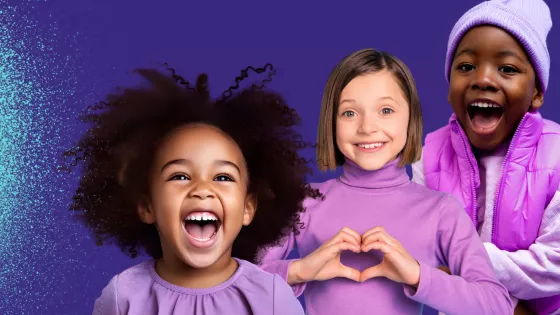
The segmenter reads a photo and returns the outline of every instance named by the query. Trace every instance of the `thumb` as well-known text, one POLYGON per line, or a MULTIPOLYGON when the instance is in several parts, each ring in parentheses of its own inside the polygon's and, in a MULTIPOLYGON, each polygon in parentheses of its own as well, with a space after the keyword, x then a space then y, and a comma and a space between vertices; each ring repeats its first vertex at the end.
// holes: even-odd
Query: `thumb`
POLYGON ((373 266, 368 268, 361 272, 360 278, 360 282, 363 282, 372 278, 384 276, 382 267, 381 262, 379 265, 373 266))
POLYGON ((341 264, 339 268, 338 276, 340 277, 344 277, 357 282, 360 282, 360 278, 361 274, 360 271, 359 271, 355 269, 341 264))

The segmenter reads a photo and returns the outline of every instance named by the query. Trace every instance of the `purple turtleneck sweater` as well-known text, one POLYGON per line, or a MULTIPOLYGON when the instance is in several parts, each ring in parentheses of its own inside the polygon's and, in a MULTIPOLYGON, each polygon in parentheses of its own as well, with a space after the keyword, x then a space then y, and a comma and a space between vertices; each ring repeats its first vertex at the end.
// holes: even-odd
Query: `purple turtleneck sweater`
MULTIPOLYGON (((450 195, 431 190, 421 185, 411 182, 404 168, 398 167, 398 159, 375 171, 365 171, 349 160, 344 166, 342 177, 314 185, 324 194, 324 200, 310 199, 305 201, 306 211, 300 216, 304 226, 298 235, 291 234, 281 246, 269 249, 262 257, 261 268, 287 279, 287 270, 292 260, 285 260, 291 251, 296 248, 300 257, 307 256, 344 227, 352 228, 361 234, 376 226, 383 226, 387 232, 399 241, 403 246, 420 263, 420 281, 417 289, 383 278, 376 278, 360 283, 344 278, 337 278, 326 281, 317 281, 293 285, 294 293, 298 296, 305 290, 306 307, 308 315, 351 314, 421 314, 423 303, 446 314, 513 314, 512 304, 507 291, 495 276, 487 253, 470 220, 458 202, 450 195), (449 275, 436 268, 441 265, 447 265, 455 276, 449 275)), ((341 263, 359 270, 381 263, 382 252, 357 253, 348 252, 341 254, 341 263)))

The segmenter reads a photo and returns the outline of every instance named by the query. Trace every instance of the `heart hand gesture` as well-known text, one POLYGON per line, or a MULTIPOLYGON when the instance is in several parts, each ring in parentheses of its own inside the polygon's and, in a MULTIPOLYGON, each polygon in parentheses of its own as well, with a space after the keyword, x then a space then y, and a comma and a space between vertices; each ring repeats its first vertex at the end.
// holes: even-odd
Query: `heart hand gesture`
POLYGON ((360 253, 361 236, 355 231, 348 228, 344 228, 336 234, 336 235, 313 252, 304 258, 293 262, 288 271, 288 283, 291 285, 297 283, 312 281, 323 281, 338 277, 344 277, 356 281, 360 281, 360 271, 343 265, 340 260, 341 253, 346 250, 349 250, 356 253, 360 253))
POLYGON ((380 264, 368 268, 361 272, 360 283, 375 277, 385 277, 396 282, 403 283, 415 287, 419 285, 420 271, 420 265, 402 246, 399 242, 387 233, 383 227, 374 227, 362 235, 362 240, 361 251, 366 252, 373 250, 379 250, 384 253, 384 258, 380 264))

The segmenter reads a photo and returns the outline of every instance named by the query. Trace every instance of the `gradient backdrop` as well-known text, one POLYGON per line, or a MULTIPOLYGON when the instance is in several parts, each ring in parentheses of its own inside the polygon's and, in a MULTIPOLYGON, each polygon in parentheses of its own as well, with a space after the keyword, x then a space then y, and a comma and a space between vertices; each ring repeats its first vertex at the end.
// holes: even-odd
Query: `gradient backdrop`
MULTIPOLYGON (((291 105, 297 108, 303 118, 302 130, 307 140, 315 141, 322 91, 329 72, 341 58, 355 50, 370 47, 391 52, 403 60, 411 69, 418 83, 423 109, 426 133, 432 131, 446 123, 452 110, 446 101, 447 85, 444 78, 444 59, 448 33, 463 12, 478 2, 473 0, 451 1, 447 0, 341 1, 324 2, 286 1, 273 3, 258 1, 192 1, 38 0, 0 0, 0 314, 91 314, 94 301, 112 276, 146 258, 130 259, 112 247, 96 247, 88 231, 75 221, 66 207, 77 179, 55 170, 61 151, 75 140, 82 128, 74 118, 78 111, 99 100, 117 85, 129 85, 139 81, 130 73, 135 67, 158 66, 167 61, 190 81, 201 71, 209 73, 212 92, 216 95, 229 86, 242 68, 272 62, 278 71, 270 87, 284 94, 291 105)), ((542 113, 550 119, 560 121, 560 39, 558 26, 554 26, 548 40, 552 61, 551 78, 542 113)), ((549 0, 553 18, 560 19, 560 2, 549 0)), ((323 181, 337 174, 316 174, 310 180, 323 181)))

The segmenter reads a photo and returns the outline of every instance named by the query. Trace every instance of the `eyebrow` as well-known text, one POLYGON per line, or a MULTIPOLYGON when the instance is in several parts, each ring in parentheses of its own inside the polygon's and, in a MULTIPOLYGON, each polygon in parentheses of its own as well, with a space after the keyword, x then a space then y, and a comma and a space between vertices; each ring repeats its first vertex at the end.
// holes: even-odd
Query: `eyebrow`
MULTIPOLYGON (((391 100, 400 105, 400 103, 395 99, 389 96, 385 96, 377 99, 378 101, 383 100, 391 100)), ((339 106, 344 103, 349 103, 354 104, 357 102, 353 99, 343 99, 339 104, 339 106)))
MULTIPOLYGON (((525 63, 526 62, 520 55, 513 51, 509 50, 504 50, 497 53, 498 57, 514 57, 521 61, 525 63)), ((463 54, 476 55, 476 51, 470 48, 465 48, 458 52, 455 57, 456 58, 463 54)))
MULTIPOLYGON (((182 165, 186 166, 193 163, 189 160, 185 159, 176 159, 170 161, 163 165, 161 172, 162 172, 168 167, 172 165, 182 165)), ((240 173, 241 173, 239 166, 238 166, 234 163, 230 161, 224 160, 216 160, 215 159, 214 164, 219 165, 227 165, 233 167, 240 173)))
POLYGON ((497 54, 501 57, 505 57, 509 56, 514 57, 521 61, 525 63, 526 62, 520 55, 513 51, 507 50, 505 51, 501 51, 497 54))
POLYGON ((456 54, 454 59, 458 57, 463 54, 476 55, 475 51, 473 49, 467 48, 465 48, 463 49, 456 54))

